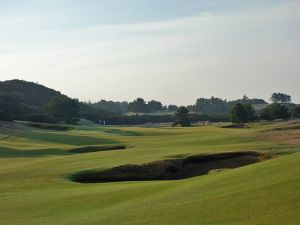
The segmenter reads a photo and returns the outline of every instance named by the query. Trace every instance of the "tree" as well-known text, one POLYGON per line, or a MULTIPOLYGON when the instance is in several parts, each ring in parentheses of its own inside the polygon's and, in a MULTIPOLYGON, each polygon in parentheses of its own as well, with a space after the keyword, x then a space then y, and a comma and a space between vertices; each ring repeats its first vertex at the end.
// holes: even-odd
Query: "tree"
POLYGON ((197 99, 197 100, 196 104, 194 108, 196 112, 198 112, 210 114, 214 114, 227 113, 229 110, 229 104, 227 101, 220 98, 211 97, 210 99, 202 98, 197 99))
POLYGON ((247 103, 249 100, 249 98, 244 94, 242 98, 242 102, 245 103, 247 103))
POLYGON ((287 94, 281 93, 273 93, 270 99, 273 103, 291 103, 291 96, 287 94))
POLYGON ((34 122, 43 123, 49 123, 53 122, 49 116, 48 116, 43 113, 31 113, 29 114, 28 114, 24 116, 26 121, 34 122))
POLYGON ((145 113, 149 111, 148 108, 148 107, 144 99, 142 98, 137 98, 137 99, 130 103, 129 102, 128 109, 131 112, 140 112, 145 113))
POLYGON ((191 126, 191 124, 189 112, 187 108, 183 106, 182 106, 180 107, 179 107, 176 114, 175 115, 176 120, 174 124, 173 124, 174 126, 179 125, 181 125, 183 127, 187 127, 191 126))
POLYGON ((98 109, 102 111, 110 112, 114 114, 126 114, 128 111, 128 102, 118 102, 102 100, 101 101, 94 103, 88 103, 86 104, 96 109, 98 109))
POLYGON ((300 118, 300 106, 296 106, 293 110, 293 117, 296 118, 300 118))
POLYGON ((54 119, 59 122, 63 121, 67 123, 74 123, 79 120, 79 112, 78 103, 76 100, 68 98, 67 96, 58 96, 53 98, 49 104, 45 106, 45 112, 46 114, 54 119))
POLYGON ((176 112, 178 110, 178 106, 174 105, 169 105, 167 109, 168 112, 176 112))
POLYGON ((21 110, 20 103, 16 97, 12 95, 8 94, 0 94, 0 108, 2 112, 3 117, 4 119, 4 114, 8 115, 11 118, 17 116, 15 115, 19 115, 21 110))
POLYGON ((260 117, 265 120, 286 119, 290 118, 290 116, 289 109, 284 105, 278 103, 274 103, 270 105, 269 105, 262 110, 260 117))
POLYGON ((79 110, 80 118, 85 119, 98 123, 100 119, 101 120, 107 120, 107 117, 112 116, 117 114, 117 113, 109 111, 105 111, 102 107, 92 107, 92 104, 90 104, 79 102, 78 105, 79 110))
POLYGON ((156 112, 161 111, 163 110, 163 106, 162 103, 154 100, 150 101, 148 103, 148 110, 151 112, 156 112))
POLYGON ((255 117, 255 111, 252 105, 248 104, 237 103, 231 110, 231 116, 232 122, 237 123, 244 123, 254 121, 255 117))

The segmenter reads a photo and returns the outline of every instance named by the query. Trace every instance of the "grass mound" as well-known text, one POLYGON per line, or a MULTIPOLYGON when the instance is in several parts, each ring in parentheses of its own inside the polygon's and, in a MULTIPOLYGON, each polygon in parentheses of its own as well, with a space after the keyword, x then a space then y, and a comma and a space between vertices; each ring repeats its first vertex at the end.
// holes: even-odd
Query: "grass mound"
POLYGON ((118 150, 122 150, 128 148, 124 145, 109 145, 107 146, 85 146, 77 148, 70 150, 71 153, 86 153, 102 151, 118 150))
POLYGON ((118 166, 110 169, 99 171, 84 171, 71 176, 71 180, 76 182, 85 183, 112 182, 123 181, 136 181, 159 180, 175 180, 188 178, 208 174, 212 171, 217 171, 221 169, 231 169, 240 167, 263 161, 272 158, 270 155, 254 152, 226 152, 226 153, 199 155, 195 155, 181 159, 158 161, 143 164, 131 165, 132 164, 118 166))

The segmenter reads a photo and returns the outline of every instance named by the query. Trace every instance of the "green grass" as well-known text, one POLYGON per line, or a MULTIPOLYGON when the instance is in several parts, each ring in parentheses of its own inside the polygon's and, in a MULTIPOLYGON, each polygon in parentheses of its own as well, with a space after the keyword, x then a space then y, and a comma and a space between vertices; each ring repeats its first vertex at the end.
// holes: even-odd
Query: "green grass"
MULTIPOLYGON (((0 225, 44 224, 63 225, 67 224, 94 225, 126 224, 131 225, 173 224, 188 225, 298 225, 300 220, 300 143, 288 142, 265 137, 264 134, 282 125, 267 123, 265 124, 251 124, 249 129, 226 129, 215 126, 204 126, 188 128, 152 128, 130 127, 101 127, 92 125, 78 126, 68 131, 51 131, 32 128, 18 129, 0 128, 0 225), (210 152, 224 152, 227 151, 254 151, 282 153, 283 156, 272 160, 236 169, 228 170, 213 174, 176 181, 155 181, 84 184, 71 182, 67 176, 76 172, 93 169, 104 169, 125 164, 145 163, 154 161, 210 152), (93 146, 124 145, 131 147, 120 151, 104 151, 79 154, 71 154, 70 149, 93 146)), ((299 129, 275 131, 288 135, 292 132, 300 137, 299 129)))

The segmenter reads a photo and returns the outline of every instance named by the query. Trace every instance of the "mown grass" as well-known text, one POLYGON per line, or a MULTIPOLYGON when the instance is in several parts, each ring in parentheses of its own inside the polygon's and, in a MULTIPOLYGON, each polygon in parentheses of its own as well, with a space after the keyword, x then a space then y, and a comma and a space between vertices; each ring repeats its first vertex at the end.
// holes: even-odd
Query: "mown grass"
MULTIPOLYGON (((300 156, 298 143, 269 138, 268 133, 281 124, 250 124, 250 129, 222 128, 214 126, 206 126, 187 128, 157 128, 78 126, 69 131, 51 131, 32 128, 20 129, 0 128, 0 224, 10 225, 29 224, 78 224, 86 225, 117 224, 140 225, 162 224, 213 225, 223 224, 256 225, 298 225, 300 220, 300 156), (174 159, 195 154, 227 151, 253 151, 277 153, 293 153, 268 161, 218 173, 176 181, 150 181, 91 184, 74 183, 68 179, 68 175, 81 171, 95 169, 106 169, 126 164, 138 164, 167 159, 174 159), (135 147, 118 151, 103 151, 80 154, 68 154, 71 149, 92 146, 122 145, 135 147)), ((298 130, 288 131, 298 135, 298 130)), ((285 134, 286 130, 275 131, 285 134)))

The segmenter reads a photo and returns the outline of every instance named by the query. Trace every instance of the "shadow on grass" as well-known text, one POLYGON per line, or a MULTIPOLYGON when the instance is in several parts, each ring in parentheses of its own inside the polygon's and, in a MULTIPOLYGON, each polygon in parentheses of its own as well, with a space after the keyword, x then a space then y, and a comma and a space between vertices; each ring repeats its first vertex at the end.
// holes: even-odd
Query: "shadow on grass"
POLYGON ((105 146, 85 146, 77 148, 76 148, 69 150, 69 152, 74 153, 85 153, 98 152, 102 151, 119 150, 123 150, 127 148, 125 145, 109 145, 105 146))
POLYGON ((78 154, 87 153, 99 152, 108 151, 123 150, 127 149, 127 146, 123 145, 108 145, 104 146, 86 146, 75 148, 70 150, 52 149, 45 149, 25 150, 19 150, 8 148, 0 148, 0 158, 5 158, 24 157, 33 157, 54 156, 61 156, 78 154))
POLYGON ((26 150, 19 150, 8 148, 0 148, 0 158, 6 158, 25 157, 36 157, 51 156, 55 156, 70 155, 73 154, 66 151, 57 149, 44 149, 26 150))
POLYGON ((1 130, 1 133, 8 136, 22 138, 37 141, 41 141, 55 143, 71 145, 77 145, 81 146, 88 145, 93 145, 114 144, 118 144, 119 142, 110 139, 99 137, 95 137, 91 136, 74 134, 68 133, 64 133, 60 131, 58 132, 37 132, 27 131, 7 130, 1 130))

